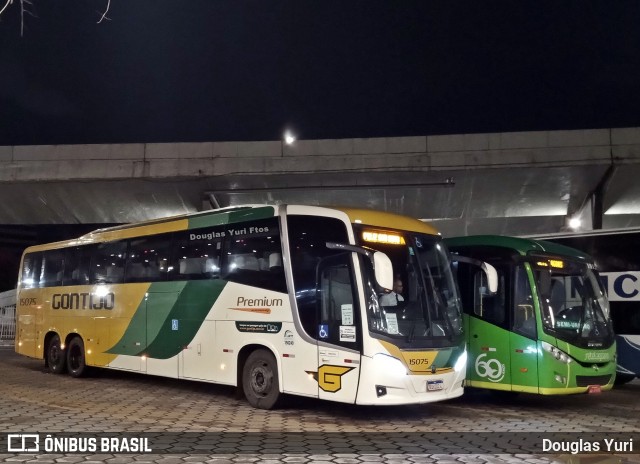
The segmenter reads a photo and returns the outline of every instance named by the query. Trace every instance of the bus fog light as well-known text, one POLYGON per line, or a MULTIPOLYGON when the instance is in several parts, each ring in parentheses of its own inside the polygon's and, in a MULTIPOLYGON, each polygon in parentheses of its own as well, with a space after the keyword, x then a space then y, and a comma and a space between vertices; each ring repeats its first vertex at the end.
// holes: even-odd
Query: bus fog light
POLYGON ((386 395, 387 393, 386 387, 377 385, 375 386, 377 398, 378 397, 381 397, 386 395))
POLYGON ((555 380, 560 383, 562 384, 566 384, 566 378, 560 375, 555 375, 555 380))
POLYGON ((383 354, 376 354, 373 358, 373 360, 376 365, 376 369, 378 369, 382 372, 387 372, 398 377, 406 375, 406 369, 403 363, 399 359, 383 354))

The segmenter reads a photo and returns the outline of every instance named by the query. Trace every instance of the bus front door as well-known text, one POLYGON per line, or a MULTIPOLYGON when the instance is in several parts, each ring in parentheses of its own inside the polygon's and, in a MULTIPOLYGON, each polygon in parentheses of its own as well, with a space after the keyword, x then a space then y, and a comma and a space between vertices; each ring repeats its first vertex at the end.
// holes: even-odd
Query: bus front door
POLYGON ((510 334, 511 362, 512 390, 518 392, 539 393, 538 358, 538 352, 536 338, 537 331, 536 326, 536 320, 533 306, 529 304, 516 304, 514 308, 514 314, 512 318, 512 330, 510 334))
POLYGON ((480 314, 468 317, 469 350, 470 356, 467 372, 468 385, 476 387, 499 390, 511 390, 510 353, 510 335, 508 331, 491 320, 488 311, 480 314))
POLYGON ((318 350, 318 369, 315 374, 319 390, 319 398, 348 403, 355 403, 359 381, 362 340, 360 318, 356 300, 352 257, 350 252, 324 258, 318 266, 317 287, 319 294, 317 309, 319 322, 317 330, 318 350))

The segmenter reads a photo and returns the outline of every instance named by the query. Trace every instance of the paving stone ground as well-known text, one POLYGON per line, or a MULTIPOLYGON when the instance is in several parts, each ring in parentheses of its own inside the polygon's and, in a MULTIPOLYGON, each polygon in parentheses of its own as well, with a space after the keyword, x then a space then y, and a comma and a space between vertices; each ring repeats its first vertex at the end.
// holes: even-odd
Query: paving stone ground
POLYGON ((364 407, 290 397, 279 410, 265 411, 252 408, 229 387, 114 371, 100 370, 89 378, 77 379, 48 373, 43 362, 16 355, 10 347, 0 347, 0 439, 0 462, 41 463, 147 463, 174 464, 196 462, 236 463, 378 463, 501 464, 506 463, 551 464, 591 464, 640 463, 640 380, 603 394, 560 397, 541 397, 530 395, 507 398, 480 391, 469 391, 461 398, 447 402, 415 406, 389 407, 364 407), (35 433, 57 437, 99 437, 110 431, 116 437, 147 437, 156 449, 151 454, 81 454, 61 453, 23 454, 6 452, 7 434, 35 433), (592 440, 611 438, 621 441, 635 436, 635 454, 610 453, 573 455, 564 451, 554 454, 529 452, 526 443, 538 445, 542 437, 592 440))

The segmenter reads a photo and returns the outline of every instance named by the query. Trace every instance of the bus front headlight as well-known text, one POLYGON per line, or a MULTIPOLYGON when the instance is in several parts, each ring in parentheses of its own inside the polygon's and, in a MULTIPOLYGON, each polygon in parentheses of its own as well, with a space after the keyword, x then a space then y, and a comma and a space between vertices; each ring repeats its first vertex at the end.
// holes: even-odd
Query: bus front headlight
POLYGON ((542 342, 542 348, 549 353, 558 360, 566 364, 573 362, 570 356, 561 350, 554 346, 546 342, 542 342))
POLYGON ((375 364, 377 369, 379 369, 383 372, 388 372, 395 376, 405 376, 407 372, 405 365, 398 359, 394 357, 387 355, 381 353, 374 355, 373 360, 375 364))
POLYGON ((467 356, 468 358, 467 353, 466 348, 458 358, 454 366, 454 370, 457 372, 466 371, 467 356))

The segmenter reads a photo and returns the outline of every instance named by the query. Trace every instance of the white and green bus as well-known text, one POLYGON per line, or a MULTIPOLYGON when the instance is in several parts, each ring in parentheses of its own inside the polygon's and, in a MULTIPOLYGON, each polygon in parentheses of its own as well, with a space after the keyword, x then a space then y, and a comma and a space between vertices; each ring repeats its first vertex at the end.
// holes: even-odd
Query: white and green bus
POLYGON ((460 304, 449 253, 434 228, 420 221, 398 215, 357 209, 283 205, 235 207, 98 230, 74 240, 31 247, 24 251, 18 285, 16 352, 44 360, 50 371, 82 377, 91 366, 239 386, 253 407, 273 408, 284 393, 349 403, 378 405, 427 403, 461 396, 467 361, 460 304), (382 305, 380 296, 391 289, 395 278, 405 281, 402 305, 382 305))

